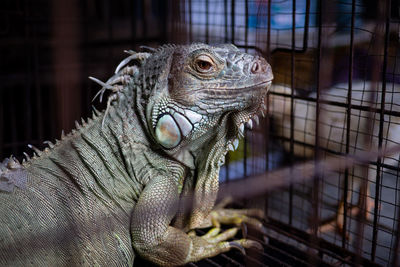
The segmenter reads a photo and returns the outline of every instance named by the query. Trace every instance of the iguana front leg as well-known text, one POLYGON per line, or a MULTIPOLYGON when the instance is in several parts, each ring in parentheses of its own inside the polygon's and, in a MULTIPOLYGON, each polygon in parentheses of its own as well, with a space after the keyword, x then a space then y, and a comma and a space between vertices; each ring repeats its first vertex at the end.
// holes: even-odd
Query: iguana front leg
POLYGON ((181 265, 190 262, 196 261, 228 251, 232 248, 242 248, 259 247, 258 243, 254 241, 243 239, 230 242, 226 241, 234 236, 237 231, 237 227, 219 234, 215 229, 203 236, 197 236, 192 233, 188 234, 177 228, 170 226, 170 224, 177 211, 177 205, 179 196, 178 191, 178 186, 176 180, 170 177, 157 177, 150 182, 144 189, 136 205, 132 214, 131 227, 132 242, 135 249, 142 257, 155 263, 161 265, 181 265))

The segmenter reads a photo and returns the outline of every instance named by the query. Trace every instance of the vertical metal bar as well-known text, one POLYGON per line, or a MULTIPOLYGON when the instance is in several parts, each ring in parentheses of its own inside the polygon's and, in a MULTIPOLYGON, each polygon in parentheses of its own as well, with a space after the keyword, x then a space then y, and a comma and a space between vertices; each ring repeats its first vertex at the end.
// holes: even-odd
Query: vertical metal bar
POLYGON ((235 0, 231 0, 231 43, 234 44, 235 44, 235 0))
MULTIPOLYGON (((320 158, 321 154, 319 143, 319 133, 320 111, 320 105, 321 83, 321 78, 320 76, 321 72, 322 50, 322 25, 323 27, 322 18, 323 14, 322 13, 322 0, 319 0, 319 5, 318 40, 317 51, 318 49, 317 60, 317 72, 316 83, 317 87, 316 96, 316 114, 315 145, 314 143, 315 149, 315 162, 320 158)), ((313 196, 313 200, 314 206, 313 204, 314 212, 313 216, 314 218, 314 227, 313 232, 315 236, 317 235, 318 215, 318 180, 316 177, 314 180, 313 196)))
MULTIPOLYGON (((23 97, 24 95, 24 114, 23 114, 25 121, 24 123, 27 130, 24 131, 24 140, 30 142, 32 137, 32 115, 31 117, 32 111, 31 101, 32 95, 31 97, 32 90, 31 86, 32 82, 32 74, 31 76, 32 68, 31 69, 32 62, 31 57, 32 49, 30 40, 31 38, 31 23, 25 23, 25 51, 27 51, 25 59, 26 59, 25 64, 25 72, 26 76, 23 97)), ((26 3, 26 15, 29 16, 30 10, 30 3, 26 3)))
POLYGON ((191 42, 193 41, 192 30, 192 1, 190 0, 188 0, 189 4, 189 41, 191 42))
POLYGON ((305 53, 308 47, 308 40, 309 30, 310 6, 310 0, 307 0, 306 3, 306 13, 304 27, 303 44, 303 50, 305 53))
MULTIPOLYGON (((388 58, 388 47, 389 39, 390 31, 389 33, 390 23, 390 0, 386 0, 386 14, 384 49, 384 53, 382 71, 382 85, 380 115, 378 148, 381 149, 382 148, 383 138, 384 114, 385 108, 386 82, 386 78, 388 58)), ((378 224, 378 210, 380 195, 380 188, 381 178, 380 171, 382 162, 382 158, 378 156, 377 163, 377 168, 375 190, 374 216, 373 223, 373 234, 371 252, 371 260, 375 261, 376 250, 377 242, 378 224)))
POLYGON ((206 18, 206 26, 205 39, 206 43, 209 43, 209 0, 206 0, 205 2, 206 18))
MULTIPOLYGON (((224 39, 227 44, 228 42, 228 5, 228 1, 226 0, 224 0, 224 21, 225 33, 225 37, 224 39)), ((226 154, 225 163, 226 177, 225 181, 229 183, 230 177, 229 167, 230 163, 230 153, 228 153, 226 154)))
MULTIPOLYGON (((315 145, 314 143, 315 151, 314 161, 317 165, 317 161, 320 157, 321 153, 319 143, 319 132, 320 110, 320 104, 321 82, 321 78, 320 80, 321 72, 322 48, 322 28, 323 24, 322 20, 323 14, 322 15, 323 10, 322 5, 323 1, 319 0, 318 35, 318 39, 317 52, 318 50, 317 59, 317 74, 316 81, 317 89, 316 100, 315 137, 315 145)), ((312 229, 311 241, 314 247, 318 247, 318 242, 317 238, 319 221, 318 210, 319 212, 319 177, 315 176, 313 181, 312 198, 312 210, 311 231, 312 229)), ((310 256, 310 261, 312 265, 316 263, 312 261, 314 261, 310 256)))
POLYGON ((228 4, 227 0, 224 0, 224 27, 225 33, 224 42, 227 43, 228 43, 228 13, 227 8, 228 10, 228 4))
MULTIPOLYGON (((292 22, 291 45, 291 91, 290 114, 290 153, 293 158, 294 152, 294 101, 295 79, 295 57, 296 41, 295 37, 296 29, 296 0, 292 0, 292 22)), ((292 225, 293 205, 293 186, 294 185, 290 184, 289 189, 289 224, 292 225)), ((291 160, 292 162, 292 157, 291 160)))
MULTIPOLYGON (((396 204, 395 211, 397 207, 397 217, 393 218, 396 220, 397 218, 397 226, 396 230, 393 234, 395 235, 395 241, 393 250, 394 256, 393 254, 392 266, 399 266, 400 243, 400 199, 397 195, 399 189, 398 186, 398 180, 400 179, 396 179, 396 195, 395 202, 396 204)), ((396 172, 397 177, 399 177, 399 171, 400 169, 398 164, 397 174, 396 172)), ((396 214, 393 215, 396 216, 396 214)))
POLYGON ((248 0, 245 0, 245 50, 247 53, 248 49, 247 50, 248 43, 248 32, 249 24, 248 26, 249 15, 248 0))
MULTIPOLYGON (((269 171, 269 149, 270 133, 269 128, 270 122, 269 118, 270 110, 269 102, 270 104, 270 94, 268 94, 267 97, 267 111, 266 109, 267 115, 265 121, 264 134, 266 142, 265 141, 265 145, 266 153, 265 151, 266 156, 266 160, 265 171, 269 171)), ((268 194, 265 198, 265 213, 268 218, 268 201, 269 199, 268 194)))
POLYGON ((271 4, 272 0, 268 0, 268 9, 267 13, 268 13, 267 37, 267 60, 270 64, 271 62, 271 28, 271 4))
MULTIPOLYGON (((354 66, 354 36, 355 18, 355 14, 356 0, 352 0, 352 14, 351 21, 350 42, 349 65, 348 83, 347 106, 346 112, 347 116, 346 125, 346 154, 348 155, 350 152, 350 142, 351 120, 351 113, 352 91, 353 68, 354 66)), ((347 201, 348 195, 349 170, 347 167, 345 170, 344 184, 343 195, 343 201, 344 209, 343 220, 342 243, 342 248, 345 248, 347 238, 346 234, 347 230, 347 215, 348 205, 347 201)))
MULTIPOLYGON (((269 105, 270 101, 270 96, 268 93, 267 98, 267 113, 265 121, 266 123, 265 132, 266 140, 267 140, 265 144, 266 164, 265 168, 267 172, 269 169, 269 140, 270 136, 269 131, 270 119, 269 121, 270 107, 269 105)), ((268 7, 267 13, 268 17, 267 32, 267 54, 266 54, 268 63, 271 63, 271 53, 270 49, 271 45, 271 1, 273 0, 268 0, 268 7)), ((268 218, 268 216, 269 199, 268 195, 265 199, 265 213, 268 218)))
MULTIPOLYGON (((244 155, 243 161, 244 177, 247 177, 248 174, 247 169, 247 159, 248 141, 248 133, 247 128, 244 133, 244 155)), ((245 50, 247 53, 248 37, 248 0, 245 0, 245 50)))
MULTIPOLYGON (((400 178, 400 166, 399 161, 397 162, 396 177, 397 177, 394 188, 395 188, 394 203, 392 203, 396 206, 394 208, 393 229, 394 232, 396 222, 397 219, 397 228, 395 232, 392 233, 392 239, 390 252, 390 256, 392 259, 393 266, 398 266, 398 257, 400 252, 398 251, 399 247, 400 235, 399 236, 400 230, 400 223, 399 225, 400 217, 400 203, 398 203, 398 201, 400 193, 399 186, 400 182, 398 178, 399 176, 400 178), (395 241, 393 246, 392 248, 393 240, 393 236, 395 241)), ((394 64, 393 69, 397 69, 398 55, 396 54, 394 58, 394 64)), ((395 70, 392 74, 392 79, 395 80, 396 74, 395 70)), ((400 24, 398 24, 398 29, 400 29, 400 24)), ((399 160, 399 157, 396 158, 399 160)))

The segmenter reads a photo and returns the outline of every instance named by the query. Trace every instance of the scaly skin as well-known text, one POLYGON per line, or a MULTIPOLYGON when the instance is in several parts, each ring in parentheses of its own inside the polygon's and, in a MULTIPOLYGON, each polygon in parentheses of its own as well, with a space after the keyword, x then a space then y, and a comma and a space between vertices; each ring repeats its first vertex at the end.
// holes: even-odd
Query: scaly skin
POLYGON ((237 225, 246 221, 258 225, 259 221, 249 217, 262 215, 256 212, 242 212, 220 209, 212 211, 218 189, 218 173, 226 152, 236 146, 243 124, 265 107, 263 102, 272 79, 271 69, 264 59, 243 53, 232 45, 210 46, 202 44, 194 44, 186 46, 165 45, 149 53, 136 53, 128 51, 131 55, 118 66, 115 75, 105 84, 95 79, 113 93, 108 100, 108 107, 105 112, 95 115, 71 133, 42 151, 36 151, 39 155, 21 164, 11 157, 0 164, 0 265, 19 266, 99 265, 104 266, 132 266, 136 253, 159 265, 179 265, 216 255, 232 248, 258 247, 256 242, 244 239, 230 242, 225 241, 235 235, 237 227, 220 234, 219 223, 232 223, 237 225), (196 236, 192 229, 213 225, 216 227, 203 237, 196 236))

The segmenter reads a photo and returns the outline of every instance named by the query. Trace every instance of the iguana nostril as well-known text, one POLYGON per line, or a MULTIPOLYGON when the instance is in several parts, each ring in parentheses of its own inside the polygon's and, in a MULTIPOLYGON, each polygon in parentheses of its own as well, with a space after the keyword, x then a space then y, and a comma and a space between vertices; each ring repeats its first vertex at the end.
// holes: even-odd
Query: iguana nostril
POLYGON ((254 74, 259 73, 261 69, 259 62, 258 61, 256 62, 252 65, 251 72, 254 74))
POLYGON ((268 66, 267 62, 260 59, 256 59, 251 68, 251 72, 254 74, 262 73, 266 73, 268 68, 268 66))

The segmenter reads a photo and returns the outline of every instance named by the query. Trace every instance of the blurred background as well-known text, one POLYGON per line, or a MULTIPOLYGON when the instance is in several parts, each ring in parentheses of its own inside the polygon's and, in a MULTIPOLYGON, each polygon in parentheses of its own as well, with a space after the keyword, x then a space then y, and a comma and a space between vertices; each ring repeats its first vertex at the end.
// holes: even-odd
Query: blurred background
MULTIPOLYGON (((44 149, 43 141, 59 139, 62 131, 69 132, 75 125, 74 121, 90 116, 93 105, 102 110, 106 103, 92 102, 92 98, 100 88, 86 77, 93 76, 105 81, 111 76, 118 63, 127 56, 122 51, 129 49, 140 51, 140 45, 155 47, 167 43, 187 44, 192 42, 219 43, 233 43, 245 52, 263 55, 271 64, 275 77, 269 104, 269 114, 260 120, 260 126, 248 127, 238 150, 227 155, 226 166, 222 167, 220 178, 222 183, 244 180, 269 171, 298 164, 308 159, 323 160, 329 155, 359 154, 374 148, 392 147, 400 144, 400 0, 369 1, 365 0, 246 0, 182 0, 176 1, 134 0, 3 0, 0 6, 0 159, 12 154, 21 160, 25 151, 31 155, 27 143, 44 149)), ((399 175, 399 154, 388 157, 372 157, 367 164, 351 167, 344 171, 309 177, 309 181, 293 183, 284 188, 270 188, 267 194, 249 195, 242 205, 263 208, 267 215, 266 227, 270 230, 267 235, 253 237, 263 243, 264 251, 252 251, 246 256, 233 252, 197 263, 198 266, 326 266, 350 266, 357 264, 372 266, 398 266, 400 194, 399 175)))

